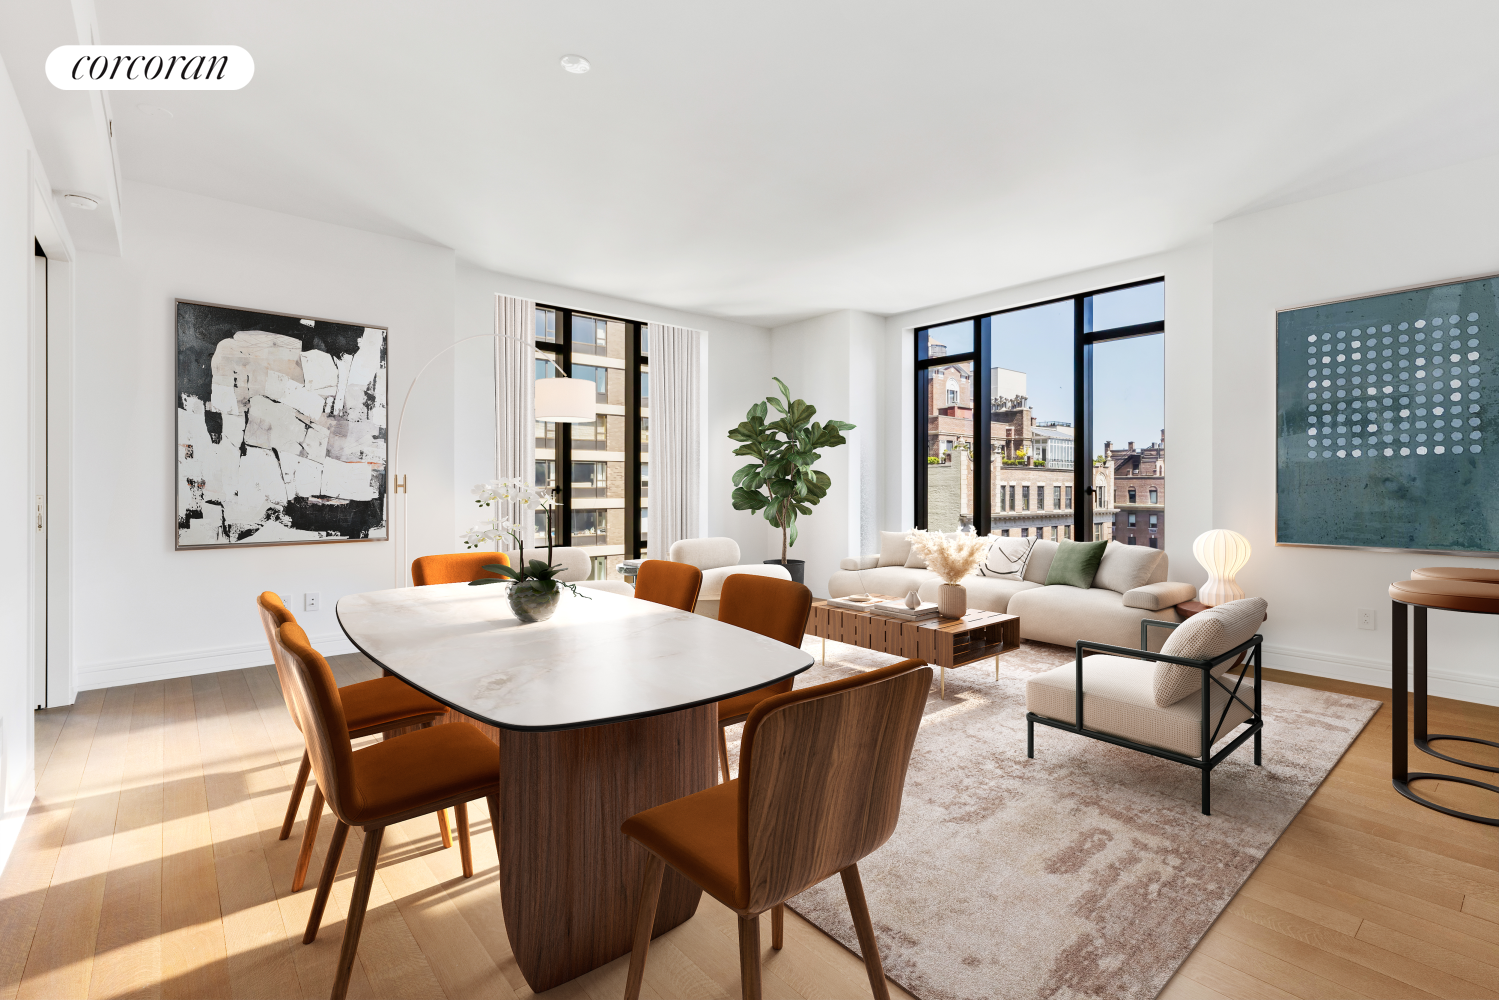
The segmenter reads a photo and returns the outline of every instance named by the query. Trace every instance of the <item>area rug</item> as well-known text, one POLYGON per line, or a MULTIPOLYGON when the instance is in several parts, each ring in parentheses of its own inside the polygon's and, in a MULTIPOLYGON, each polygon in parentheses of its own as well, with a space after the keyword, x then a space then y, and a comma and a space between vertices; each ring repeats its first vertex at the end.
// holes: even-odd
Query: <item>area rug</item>
MULTIPOLYGON (((1155 996, 1375 712, 1378 702, 1269 682, 1264 687, 1263 767, 1254 767, 1248 743, 1214 770, 1212 816, 1200 815, 1198 770, 1046 727, 1036 726, 1036 759, 1026 759, 1025 678, 1073 659, 1068 648, 1028 643, 1001 658, 1000 680, 993 681, 993 662, 947 671, 947 701, 939 701, 935 679, 911 761, 898 829, 888 843, 859 865, 888 977, 924 1000, 967 998, 1149 998, 1155 996)), ((857 953, 858 949, 841 882, 832 878, 790 901, 791 907, 857 953)), ((893 657, 829 641, 826 660, 798 678, 798 688, 898 661, 893 657)), ((820 640, 808 639, 805 649, 819 655, 820 640)))

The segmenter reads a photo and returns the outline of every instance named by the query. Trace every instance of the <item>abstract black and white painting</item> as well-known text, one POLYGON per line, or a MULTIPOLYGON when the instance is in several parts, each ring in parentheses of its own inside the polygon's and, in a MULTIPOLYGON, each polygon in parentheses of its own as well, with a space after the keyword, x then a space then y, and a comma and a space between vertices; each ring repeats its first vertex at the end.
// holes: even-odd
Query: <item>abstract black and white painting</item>
POLYGON ((387 397, 387 329, 177 300, 176 307, 177 363, 176 548, 386 539, 387 397))

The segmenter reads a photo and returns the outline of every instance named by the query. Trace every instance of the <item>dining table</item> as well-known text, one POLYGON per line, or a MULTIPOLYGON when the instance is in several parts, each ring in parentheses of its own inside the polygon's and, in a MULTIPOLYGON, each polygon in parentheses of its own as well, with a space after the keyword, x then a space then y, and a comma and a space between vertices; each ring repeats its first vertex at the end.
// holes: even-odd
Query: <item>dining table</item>
MULTIPOLYGON (((532 991, 543 992, 630 952, 648 853, 619 832, 622 822, 635 813, 711 787, 717 780, 717 702, 795 676, 812 666, 812 655, 751 631, 644 600, 588 588, 564 593, 548 620, 522 624, 510 610, 506 584, 472 586, 462 583, 375 591, 342 597, 335 610, 346 637, 375 664, 452 709, 454 720, 475 724, 495 739, 500 762, 498 856, 502 911, 514 958, 532 991)), ((668 867, 660 894, 653 937, 688 920, 698 907, 701 889, 668 867)))

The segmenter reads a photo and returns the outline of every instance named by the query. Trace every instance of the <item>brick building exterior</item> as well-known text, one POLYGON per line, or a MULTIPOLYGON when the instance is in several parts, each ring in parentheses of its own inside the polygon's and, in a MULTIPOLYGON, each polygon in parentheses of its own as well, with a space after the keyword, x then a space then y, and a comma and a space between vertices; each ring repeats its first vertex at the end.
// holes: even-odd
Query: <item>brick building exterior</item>
POLYGON ((1123 449, 1114 449, 1111 442, 1104 443, 1105 464, 1112 468, 1113 504, 1115 510, 1113 530, 1115 538, 1125 544, 1139 544, 1164 549, 1166 535, 1164 433, 1162 429, 1160 441, 1138 449, 1129 441, 1123 449))

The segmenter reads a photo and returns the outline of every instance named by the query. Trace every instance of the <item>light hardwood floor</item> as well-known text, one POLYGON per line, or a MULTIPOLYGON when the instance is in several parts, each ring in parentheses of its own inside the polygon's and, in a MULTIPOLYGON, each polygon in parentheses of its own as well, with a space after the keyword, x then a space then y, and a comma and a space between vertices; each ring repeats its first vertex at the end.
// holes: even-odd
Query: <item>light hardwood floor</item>
MULTIPOLYGON (((73 707, 37 714, 37 798, 0 882, 0 997, 326 997, 331 984, 358 846, 353 833, 318 942, 305 948, 299 941, 313 892, 288 892, 301 825, 286 843, 275 839, 302 747, 269 667, 84 693, 73 707)), ((1393 793, 1388 780, 1389 716, 1385 708, 1372 722, 1165 989, 1163 997, 1499 997, 1499 833, 1420 808, 1393 793)), ((474 811, 475 878, 462 879, 456 849, 442 850, 428 817, 388 830, 350 993, 354 997, 510 997, 530 994, 511 959, 500 910, 493 843, 482 808, 474 811)), ((655 942, 643 995, 661 997, 737 997, 737 945, 733 914, 706 896, 695 918, 655 942)), ((858 958, 790 912, 783 952, 765 952, 765 997, 863 997, 870 993, 858 958)), ((1495 732, 1499 710, 1435 699, 1432 723, 1436 731, 1495 732)), ((621 996, 626 962, 622 959, 547 994, 582 998, 621 996)), ((1451 783, 1431 794, 1492 815, 1494 798, 1451 783)), ((374 675, 362 657, 340 657, 334 662, 341 684, 374 675)), ((1275 674, 1276 679, 1379 698, 1377 689, 1275 674)))

